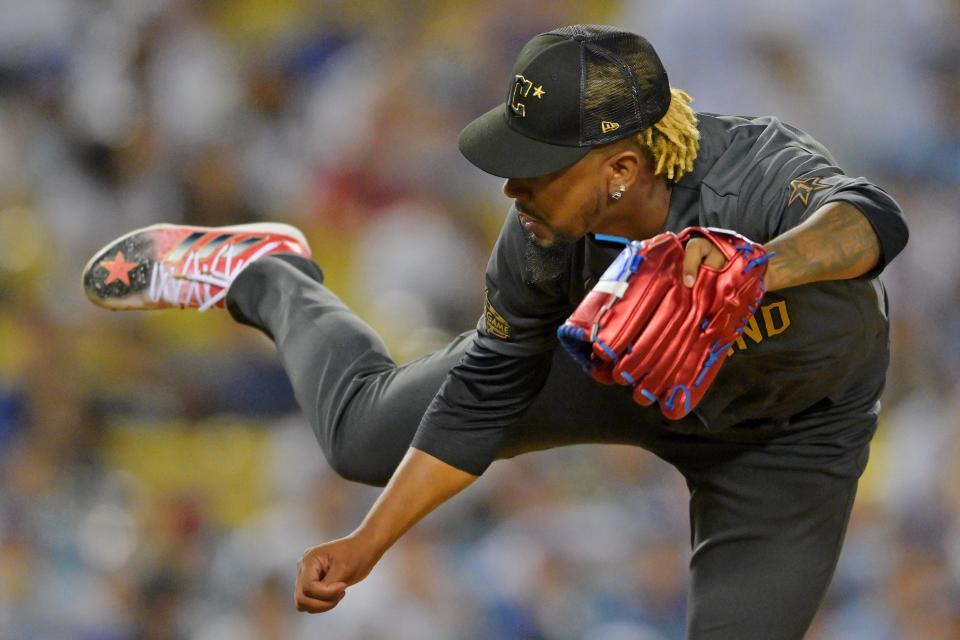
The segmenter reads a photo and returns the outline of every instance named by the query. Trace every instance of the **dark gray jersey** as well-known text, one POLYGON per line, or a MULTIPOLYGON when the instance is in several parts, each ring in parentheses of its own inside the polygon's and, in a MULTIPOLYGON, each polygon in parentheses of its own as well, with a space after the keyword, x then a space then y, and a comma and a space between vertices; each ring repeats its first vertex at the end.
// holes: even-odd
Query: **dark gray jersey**
MULTIPOLYGON (((670 428, 720 431, 758 424, 785 424, 794 416, 813 407, 848 402, 871 395, 857 390, 882 386, 886 368, 887 328, 884 293, 876 277, 906 244, 907 230, 898 206, 887 194, 864 179, 845 176, 824 147, 807 135, 771 117, 751 118, 698 114, 701 143, 694 170, 674 186, 664 230, 675 231, 694 225, 728 228, 763 244, 796 225, 828 201, 848 201, 865 214, 880 238, 882 256, 879 266, 861 279, 810 284, 767 294, 695 413, 696 418, 670 428)), ((556 343, 555 332, 621 249, 588 236, 576 244, 565 268, 552 277, 542 278, 527 261, 528 241, 513 210, 508 216, 487 267, 485 308, 473 346, 451 374, 424 417, 413 445, 462 469, 479 474, 491 462, 508 426, 524 411, 543 384, 556 343)), ((597 384, 585 375, 584 384, 597 384)))

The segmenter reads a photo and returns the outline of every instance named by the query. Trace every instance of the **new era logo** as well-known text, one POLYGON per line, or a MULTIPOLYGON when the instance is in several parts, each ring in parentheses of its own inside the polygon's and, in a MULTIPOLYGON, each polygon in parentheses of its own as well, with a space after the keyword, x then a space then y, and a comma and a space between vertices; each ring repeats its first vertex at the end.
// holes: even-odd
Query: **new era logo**
POLYGON ((619 123, 607 121, 602 121, 601 126, 602 132, 605 134, 614 131, 620 127, 619 123))

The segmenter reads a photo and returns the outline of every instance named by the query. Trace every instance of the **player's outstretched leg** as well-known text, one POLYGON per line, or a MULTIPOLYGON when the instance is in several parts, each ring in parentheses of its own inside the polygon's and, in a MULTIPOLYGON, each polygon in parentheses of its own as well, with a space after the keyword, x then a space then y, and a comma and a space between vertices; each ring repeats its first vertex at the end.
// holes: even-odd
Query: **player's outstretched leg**
POLYGON ((85 292, 93 303, 111 310, 132 310, 227 307, 238 321, 259 328, 274 341, 297 398, 330 465, 343 477, 372 484, 385 484, 411 442, 421 417, 451 367, 457 363, 469 339, 463 336, 444 349, 403 367, 397 367, 378 335, 323 285, 323 273, 310 259, 309 244, 297 229, 284 224, 257 224, 214 228, 161 224, 130 232, 97 251, 83 270, 82 281, 85 292))

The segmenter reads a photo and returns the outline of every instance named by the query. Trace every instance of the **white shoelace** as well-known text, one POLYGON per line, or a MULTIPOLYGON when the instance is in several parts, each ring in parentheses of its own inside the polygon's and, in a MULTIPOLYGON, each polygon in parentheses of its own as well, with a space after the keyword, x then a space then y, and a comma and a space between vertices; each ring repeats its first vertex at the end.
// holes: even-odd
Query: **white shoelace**
POLYGON ((148 296, 154 302, 162 301, 176 305, 189 305, 191 301, 196 301, 199 312, 205 312, 225 298, 228 288, 240 272, 250 264, 264 255, 276 249, 282 242, 274 241, 265 244, 246 260, 239 259, 233 260, 234 245, 231 243, 224 246, 215 254, 208 268, 200 266, 201 259, 197 251, 190 252, 184 261, 182 272, 177 273, 173 264, 161 262, 156 262, 152 271, 148 296), (216 293, 211 293, 211 286, 221 289, 216 293), (180 300, 186 286, 185 297, 180 300))

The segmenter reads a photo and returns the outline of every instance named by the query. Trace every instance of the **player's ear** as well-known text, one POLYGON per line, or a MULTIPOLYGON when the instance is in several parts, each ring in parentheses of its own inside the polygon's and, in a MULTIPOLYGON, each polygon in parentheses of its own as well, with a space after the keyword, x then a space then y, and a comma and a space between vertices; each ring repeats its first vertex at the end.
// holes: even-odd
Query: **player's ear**
POLYGON ((619 189, 621 185, 628 189, 637 181, 642 181, 646 179, 644 172, 651 173, 648 161, 640 151, 633 145, 618 145, 608 157, 605 163, 605 175, 608 182, 609 192, 613 192, 619 189))

